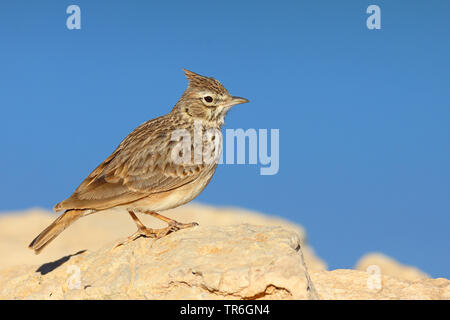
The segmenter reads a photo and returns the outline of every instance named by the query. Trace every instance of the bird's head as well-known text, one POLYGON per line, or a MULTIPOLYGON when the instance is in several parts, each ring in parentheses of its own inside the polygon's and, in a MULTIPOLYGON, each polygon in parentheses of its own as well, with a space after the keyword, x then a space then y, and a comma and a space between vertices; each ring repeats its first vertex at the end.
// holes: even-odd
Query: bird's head
POLYGON ((196 119, 203 120, 215 123, 219 126, 223 124, 225 115, 230 108, 235 105, 249 102, 247 99, 230 95, 226 88, 217 80, 211 77, 206 77, 185 69, 183 69, 189 82, 188 86, 180 99, 174 109, 196 119))

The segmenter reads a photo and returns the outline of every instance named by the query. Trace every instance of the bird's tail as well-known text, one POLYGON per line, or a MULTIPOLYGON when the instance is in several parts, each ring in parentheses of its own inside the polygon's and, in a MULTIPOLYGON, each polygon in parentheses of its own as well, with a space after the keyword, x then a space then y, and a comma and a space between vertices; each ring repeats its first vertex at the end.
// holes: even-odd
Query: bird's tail
POLYGON ((29 244, 29 248, 34 250, 35 254, 39 254, 42 250, 45 247, 62 232, 66 228, 85 214, 88 210, 67 210, 60 216, 50 225, 45 229, 29 244))

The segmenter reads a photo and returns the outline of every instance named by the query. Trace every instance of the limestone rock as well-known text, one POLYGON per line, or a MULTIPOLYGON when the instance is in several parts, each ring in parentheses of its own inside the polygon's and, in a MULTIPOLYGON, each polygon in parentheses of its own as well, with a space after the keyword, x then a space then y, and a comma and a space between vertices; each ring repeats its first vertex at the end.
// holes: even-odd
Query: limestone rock
POLYGON ((112 250, 112 243, 97 251, 79 253, 39 267, 16 267, 0 272, 0 299, 248 299, 306 299, 314 297, 314 292, 308 289, 309 285, 300 250, 300 239, 297 234, 279 227, 272 227, 242 224, 219 227, 215 226, 201 226, 178 231, 158 240, 143 238, 112 250))
POLYGON ((313 271, 310 275, 320 299, 370 299, 385 300, 389 299, 402 300, 432 300, 450 299, 450 281, 444 278, 432 279, 427 279, 419 281, 409 281, 388 276, 382 274, 378 279, 374 274, 361 271, 353 270, 338 269, 331 271, 313 271))
POLYGON ((450 281, 446 279, 423 279, 411 281, 386 275, 354 270, 340 270, 328 271, 308 270, 304 260, 299 234, 280 227, 240 224, 224 226, 202 226, 178 231, 158 240, 143 238, 112 250, 114 241, 95 251, 73 252, 54 261, 35 266, 20 265, 0 271, 0 299, 318 299, 450 299, 450 281))
MULTIPOLYGON (((5 258, 0 259, 0 270, 9 267, 26 264, 34 265, 56 260, 70 253, 86 250, 94 251, 101 248, 110 242, 124 239, 136 231, 136 226, 125 210, 108 210, 85 217, 77 221, 66 230, 39 255, 35 255, 32 251, 27 248, 32 239, 55 219, 58 215, 41 209, 34 209, 23 212, 12 212, 5 215, 0 215, 0 256, 5 258)), ((302 243, 306 243, 306 234, 303 227, 280 218, 240 209, 228 208, 218 208, 202 205, 192 204, 163 212, 167 216, 182 222, 197 222, 202 226, 223 226, 244 223, 267 226, 280 226, 298 234, 302 243)), ((317 257, 309 246, 303 245, 303 251, 308 268, 312 270, 326 270, 326 265, 323 260, 317 257)), ((152 217, 141 214, 140 219, 147 226, 153 228, 166 227, 164 223, 152 217)))
MULTIPOLYGON (((191 205, 165 212, 170 217, 183 222, 199 222, 201 226, 179 231, 159 240, 142 238, 112 251, 114 244, 135 232, 135 226, 125 211, 110 210, 83 218, 61 234, 41 255, 36 256, 27 246, 34 236, 55 219, 56 215, 40 210, 32 210, 25 213, 0 216, 0 299, 450 299, 450 281, 446 279, 431 279, 418 269, 400 264, 390 258, 378 254, 365 256, 356 266, 357 270, 340 270, 326 271, 326 264, 315 256, 311 248, 307 245, 305 233, 302 227, 277 218, 237 209, 220 209, 205 206, 191 205)), ((143 222, 149 227, 158 228, 165 225, 151 217, 141 216, 143 222)))
POLYGON ((379 272, 384 275, 395 277, 401 279, 412 281, 425 279, 430 277, 428 275, 417 268, 410 266, 404 265, 385 255, 380 253, 371 253, 365 255, 360 259, 356 265, 355 269, 363 271, 367 271, 371 267, 379 268, 379 272))

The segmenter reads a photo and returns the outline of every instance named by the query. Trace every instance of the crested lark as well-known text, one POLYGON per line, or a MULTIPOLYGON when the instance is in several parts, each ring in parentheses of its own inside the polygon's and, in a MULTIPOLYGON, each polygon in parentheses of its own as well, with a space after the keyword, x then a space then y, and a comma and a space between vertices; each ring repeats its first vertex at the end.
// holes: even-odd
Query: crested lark
POLYGON ((206 146, 220 139, 220 148, 222 141, 220 130, 227 112, 233 105, 249 102, 247 99, 231 96, 219 81, 213 78, 202 76, 188 70, 184 70, 189 82, 188 87, 170 113, 144 123, 138 127, 123 140, 114 152, 87 177, 69 198, 59 203, 54 207, 55 211, 65 211, 32 241, 29 246, 37 254, 66 228, 81 217, 103 210, 116 207, 125 208, 136 223, 139 230, 119 245, 132 241, 141 236, 159 238, 177 230, 197 225, 197 223, 183 224, 159 214, 156 212, 180 206, 192 200, 202 192, 214 174, 217 164, 217 153, 214 161, 198 160, 197 144, 193 143, 180 148, 180 139, 174 139, 174 132, 183 132, 194 136, 197 126, 202 134, 212 129, 219 133, 219 139, 215 139, 215 135, 199 143, 207 150, 218 153, 216 147, 206 146), (168 227, 156 230, 145 227, 135 214, 142 213, 151 215, 168 223, 168 227), (195 154, 190 154, 193 149, 195 154))

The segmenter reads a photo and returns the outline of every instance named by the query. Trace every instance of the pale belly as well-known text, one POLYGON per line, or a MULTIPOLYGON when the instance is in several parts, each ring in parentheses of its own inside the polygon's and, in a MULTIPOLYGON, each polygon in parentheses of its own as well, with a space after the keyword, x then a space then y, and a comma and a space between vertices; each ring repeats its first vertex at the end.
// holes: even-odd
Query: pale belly
POLYGON ((211 175, 206 177, 200 177, 195 181, 178 188, 170 191, 153 194, 147 197, 129 204, 123 207, 130 209, 138 209, 156 211, 161 211, 177 207, 186 203, 192 200, 196 197, 202 192, 209 182, 211 178, 213 173, 211 175))

